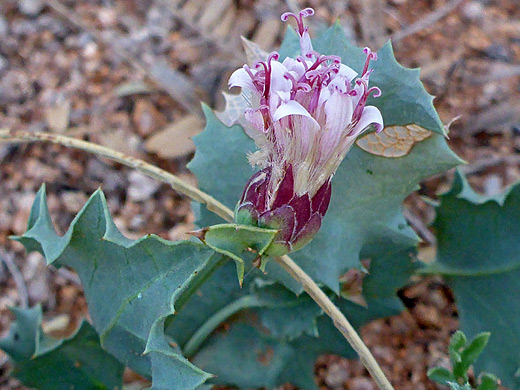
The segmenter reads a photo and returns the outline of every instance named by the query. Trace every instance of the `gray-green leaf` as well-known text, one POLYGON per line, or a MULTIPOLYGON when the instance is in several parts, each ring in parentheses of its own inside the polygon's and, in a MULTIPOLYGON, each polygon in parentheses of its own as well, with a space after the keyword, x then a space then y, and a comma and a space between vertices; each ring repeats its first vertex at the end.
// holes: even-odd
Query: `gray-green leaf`
POLYGON ((74 335, 67 339, 55 339, 43 334, 41 327, 42 315, 41 307, 37 306, 30 309, 11 309, 17 318, 12 325, 8 336, 0 341, 0 348, 9 354, 15 364, 12 375, 20 380, 25 386, 32 387, 42 390, 68 390, 72 388, 79 390, 105 389, 110 390, 122 387, 123 367, 116 359, 101 348, 98 335, 89 323, 84 320, 74 335))
POLYGON ((53 227, 47 208, 44 187, 39 192, 33 206, 27 232, 17 239, 29 250, 41 250, 49 263, 69 266, 75 269, 82 281, 93 324, 100 336, 102 346, 122 362, 141 374, 149 377, 153 373, 153 383, 184 383, 189 385, 178 387, 183 390, 197 387, 211 376, 195 367, 170 347, 160 324, 169 316, 175 314, 175 302, 198 281, 198 275, 214 260, 213 251, 204 245, 190 242, 170 242, 153 235, 146 236, 136 241, 125 238, 117 229, 110 215, 103 193, 99 190, 92 196, 74 220, 64 236, 58 236, 53 227), (143 355, 148 342, 148 353, 143 355))
POLYGON ((475 363, 476 370, 492 372, 500 378, 505 386, 516 390, 520 389, 520 378, 516 373, 520 366, 520 244, 518 237, 520 229, 520 185, 516 184, 500 195, 493 197, 484 197, 473 191, 462 174, 457 172, 451 191, 442 196, 434 226, 438 234, 438 252, 437 261, 431 266, 430 271, 442 274, 453 290, 460 316, 461 331, 469 335, 476 335, 483 331, 492 332, 486 350, 475 363))

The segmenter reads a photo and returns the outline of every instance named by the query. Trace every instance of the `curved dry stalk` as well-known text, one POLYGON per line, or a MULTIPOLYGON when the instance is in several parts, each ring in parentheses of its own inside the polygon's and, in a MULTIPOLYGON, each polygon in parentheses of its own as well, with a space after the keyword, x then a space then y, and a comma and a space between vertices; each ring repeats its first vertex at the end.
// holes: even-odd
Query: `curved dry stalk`
MULTIPOLYGON (((233 222, 233 211, 206 193, 184 182, 176 176, 154 165, 103 146, 89 142, 55 134, 35 132, 0 130, 0 139, 15 143, 22 143, 44 141, 82 150, 104 157, 135 169, 148 176, 171 185, 173 189, 201 203, 205 204, 208 209, 228 221, 233 222)), ((359 356, 361 361, 381 390, 394 390, 370 351, 350 323, 342 313, 319 287, 288 255, 275 259, 296 281, 301 284, 304 289, 332 320, 335 326, 342 334, 359 356)))
POLYGON ((232 221, 234 216, 232 211, 224 205, 209 195, 195 187, 186 183, 176 176, 154 165, 137 158, 121 153, 109 148, 90 142, 50 133, 19 131, 0 130, 0 140, 3 139, 13 143, 21 143, 45 141, 85 151, 106 158, 137 170, 145 175, 168 184, 175 190, 200 203, 205 204, 208 209, 228 221, 232 221))

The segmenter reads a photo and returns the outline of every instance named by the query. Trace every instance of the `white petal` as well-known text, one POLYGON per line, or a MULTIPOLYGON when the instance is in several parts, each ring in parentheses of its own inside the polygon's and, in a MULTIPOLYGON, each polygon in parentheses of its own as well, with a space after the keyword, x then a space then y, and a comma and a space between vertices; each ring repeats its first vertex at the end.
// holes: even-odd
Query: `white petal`
POLYGON ((276 93, 279 97, 282 102, 287 102, 290 100, 291 92, 289 91, 276 91, 276 93))
MULTIPOLYGON (((240 87, 248 89, 252 91, 256 91, 251 78, 244 68, 240 68, 233 72, 233 73, 230 77, 228 84, 229 88, 236 87, 240 87)), ((252 73, 255 73, 254 69, 252 73)))
POLYGON ((301 62, 294 59, 290 57, 287 57, 282 63, 287 69, 290 74, 297 80, 305 73, 305 68, 304 66, 301 62))
POLYGON ((299 103, 293 100, 289 100, 289 101, 280 105, 276 110, 273 115, 273 121, 278 121, 283 118, 290 115, 299 115, 304 116, 310 118, 314 120, 308 111, 299 103))
POLYGON ((330 98, 331 94, 329 88, 323 88, 320 92, 319 100, 318 102, 318 106, 321 106, 330 98))
POLYGON ((341 63, 339 71, 337 75, 345 77, 350 83, 355 77, 356 79, 357 75, 359 74, 349 67, 341 63))
POLYGON ((292 82, 283 76, 288 72, 286 67, 281 63, 277 61, 271 61, 270 66, 271 64, 271 94, 278 91, 290 91, 292 87, 292 82))
POLYGON ((326 128, 328 131, 341 133, 351 122, 354 109, 352 99, 350 95, 337 91, 331 93, 329 98, 325 103, 324 107, 326 116, 326 128))
POLYGON ((300 44, 301 54, 305 57, 307 53, 313 51, 313 49, 309 33, 306 30, 300 38, 300 44))
POLYGON ((374 124, 376 131, 381 131, 384 127, 383 123, 383 119, 379 109, 373 106, 366 106, 364 109, 360 119, 358 123, 354 128, 351 135, 352 137, 356 137, 364 131, 370 124, 374 124))

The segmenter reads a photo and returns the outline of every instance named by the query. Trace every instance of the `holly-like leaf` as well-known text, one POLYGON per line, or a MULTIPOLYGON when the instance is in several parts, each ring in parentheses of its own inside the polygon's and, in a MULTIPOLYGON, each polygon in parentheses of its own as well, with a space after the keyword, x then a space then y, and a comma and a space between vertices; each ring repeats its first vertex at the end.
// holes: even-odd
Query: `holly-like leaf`
MULTIPOLYGON (((491 333, 486 349, 475 363, 476 370, 491 372, 499 377, 506 387, 516 390, 520 389, 520 378, 517 373, 520 367, 520 302, 519 298, 520 284, 520 241, 517 236, 520 229, 520 184, 517 184, 498 196, 492 197, 484 197, 474 192, 462 174, 457 173, 451 190, 442 196, 434 226, 438 234, 438 250, 437 261, 426 271, 442 274, 453 290, 460 317, 460 328, 468 335, 475 335, 483 331, 491 333)), ((464 352, 460 356, 464 361, 464 352)))
POLYGON ((293 293, 277 284, 273 284, 261 285, 264 283, 259 282, 262 287, 256 288, 255 295, 261 300, 267 303, 256 310, 261 324, 269 331, 272 336, 280 340, 292 340, 297 338, 304 334, 316 337, 318 337, 317 318, 323 314, 321 309, 306 293, 296 297, 293 293))
MULTIPOLYGON (((387 125, 403 125, 416 124, 435 133, 430 137, 417 143, 406 156, 392 159, 373 155, 355 147, 349 153, 338 170, 332 182, 333 193, 329 210, 322 223, 322 227, 311 243, 291 256, 313 279, 339 293, 339 276, 352 267, 360 267, 360 254, 370 256, 401 250, 416 244, 417 237, 401 213, 402 202, 416 187, 423 178, 458 165, 461 161, 449 149, 442 134, 443 127, 431 103, 432 98, 424 89, 418 78, 418 71, 404 69, 396 62, 390 45, 386 45, 379 53, 379 60, 373 63, 374 71, 370 81, 382 88, 384 98, 375 99, 371 102, 382 110, 387 125)), ((205 131, 194 138, 197 149, 195 156, 189 167, 196 175, 201 188, 233 209, 240 197, 247 181, 254 173, 247 161, 247 154, 256 149, 252 140, 245 134, 240 126, 227 127, 220 122, 209 108, 204 107, 207 122, 205 131)), ((327 54, 340 55, 347 64, 361 71, 365 56, 360 49, 350 46, 336 25, 314 40, 315 48, 327 54)), ((268 276, 283 283, 298 294, 302 289, 274 262, 269 262, 266 269, 268 276)), ((300 47, 294 39, 295 32, 288 28, 288 40, 283 45, 282 55, 294 55, 293 51, 300 47)), ((223 221, 208 213, 203 206, 198 222, 200 226, 208 226, 223 221)))
POLYGON ((183 292, 192 289, 207 266, 220 258, 209 248, 201 244, 189 242, 170 242, 152 235, 133 241, 126 238, 118 231, 111 218, 103 193, 99 190, 95 192, 74 220, 66 234, 61 237, 57 235, 52 225, 46 203, 44 187, 39 192, 33 206, 27 232, 17 239, 29 250, 37 249, 44 254, 48 262, 60 266, 66 265, 76 270, 82 282, 94 327, 100 335, 102 346, 119 360, 136 371, 148 377, 153 373, 153 386, 160 389, 164 383, 182 384, 179 389, 195 389, 211 376, 194 366, 169 345, 162 326, 166 318, 174 313, 177 300, 182 300, 183 292))
POLYGON ((111 355, 104 351, 99 344, 99 338, 96 332, 88 322, 84 321, 74 335, 67 339, 55 339, 44 334, 41 329, 42 313, 40 305, 30 309, 11 308, 17 319, 11 325, 10 334, 0 341, 0 348, 7 352, 15 364, 12 375, 18 379, 26 386, 44 390, 68 390, 72 388, 79 390, 104 389, 110 390, 122 387, 123 366, 111 355))

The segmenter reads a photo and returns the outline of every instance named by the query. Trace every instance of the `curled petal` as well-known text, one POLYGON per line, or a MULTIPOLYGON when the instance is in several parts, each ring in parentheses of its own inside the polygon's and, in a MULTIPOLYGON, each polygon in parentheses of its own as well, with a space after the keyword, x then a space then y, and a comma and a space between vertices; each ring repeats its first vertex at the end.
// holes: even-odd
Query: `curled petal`
MULTIPOLYGON (((230 77, 228 84, 229 88, 235 87, 239 87, 248 89, 254 92, 256 89, 253 83, 253 81, 249 73, 243 68, 240 68, 233 72, 233 73, 230 77)), ((256 72, 254 69, 252 72, 256 72)))
POLYGON ((286 67, 282 63, 275 61, 271 61, 270 66, 271 64, 271 78, 270 83, 271 87, 271 91, 281 92, 284 91, 289 92, 292 87, 292 82, 285 77, 285 74, 289 72, 286 67))
POLYGON ((294 100, 289 100, 289 101, 280 105, 276 110, 273 115, 273 121, 278 121, 283 118, 290 115, 299 115, 307 117, 314 120, 308 111, 299 103, 294 100))
POLYGON ((300 39, 300 47, 301 53, 304 57, 308 54, 313 52, 313 48, 310 37, 308 31, 304 31, 301 36, 300 39))
MULTIPOLYGON (((262 115, 259 110, 257 110, 249 108, 250 109, 246 109, 245 114, 245 118, 250 125, 251 125, 252 129, 258 131, 256 132, 264 133, 266 132, 265 125, 265 123, 262 115)), ((251 135, 253 139, 255 139, 255 137, 251 135)))
POLYGON ((287 57, 282 63, 286 68, 289 73, 297 80, 301 78, 305 72, 305 68, 304 64, 300 61, 298 61, 290 57, 287 57))
POLYGON ((366 106, 364 109, 362 114, 358 122, 349 135, 350 136, 356 137, 364 131, 369 125, 373 124, 377 132, 381 132, 384 126, 383 123, 383 119, 379 109, 373 106, 366 106))

